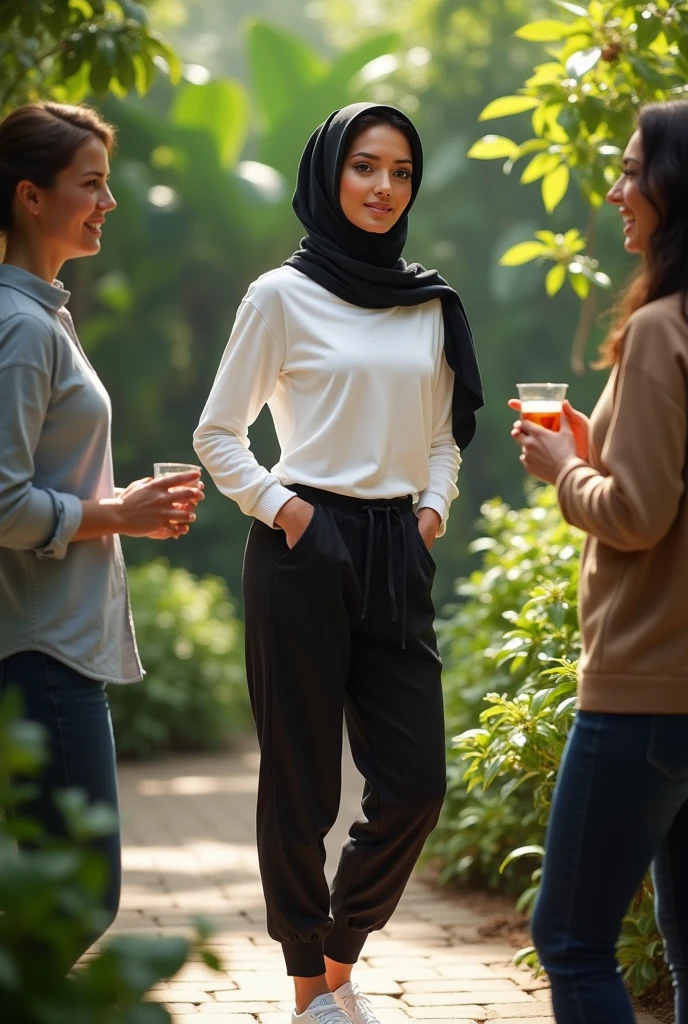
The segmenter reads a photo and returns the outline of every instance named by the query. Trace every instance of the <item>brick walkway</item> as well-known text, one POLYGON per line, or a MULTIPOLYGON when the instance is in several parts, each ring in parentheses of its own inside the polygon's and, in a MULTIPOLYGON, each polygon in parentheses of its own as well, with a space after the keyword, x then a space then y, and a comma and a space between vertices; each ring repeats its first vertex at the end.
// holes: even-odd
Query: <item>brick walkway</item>
MULTIPOLYGON (((257 753, 249 746, 231 755, 177 759, 142 766, 124 765, 119 772, 124 823, 124 894, 116 931, 160 934, 189 933, 189 917, 202 912, 217 928, 211 944, 225 964, 222 975, 209 970, 200 962, 189 963, 175 979, 157 988, 152 997, 165 1003, 177 1024, 197 1024, 221 1021, 231 1024, 289 1024, 293 998, 291 984, 285 974, 280 948, 266 936, 254 838, 257 753)), ((413 880, 389 926, 369 939, 356 977, 379 1011, 383 1023, 473 1024, 490 1019, 501 1024, 546 1024, 553 1021, 546 986, 511 965, 512 948, 476 941, 479 918, 461 903, 413 880)), ((347 759, 341 815, 327 845, 332 852, 339 849, 360 799, 361 779, 347 759)))

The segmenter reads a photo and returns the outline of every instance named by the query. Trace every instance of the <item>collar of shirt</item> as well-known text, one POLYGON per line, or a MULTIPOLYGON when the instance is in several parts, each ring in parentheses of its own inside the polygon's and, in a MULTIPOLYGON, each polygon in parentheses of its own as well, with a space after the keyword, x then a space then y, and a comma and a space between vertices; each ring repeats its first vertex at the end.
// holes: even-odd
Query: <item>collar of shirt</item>
POLYGON ((64 289, 61 282, 56 280, 52 284, 21 268, 12 265, 0 264, 0 284, 13 288, 32 298, 49 310, 56 312, 62 308, 68 301, 71 293, 64 289))

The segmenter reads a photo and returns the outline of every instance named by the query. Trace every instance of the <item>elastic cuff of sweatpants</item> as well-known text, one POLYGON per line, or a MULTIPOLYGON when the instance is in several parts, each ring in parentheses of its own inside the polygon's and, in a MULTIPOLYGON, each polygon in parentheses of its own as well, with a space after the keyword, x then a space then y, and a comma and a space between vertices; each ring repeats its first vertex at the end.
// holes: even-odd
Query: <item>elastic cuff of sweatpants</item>
POLYGON ((283 942, 282 947, 288 975, 299 977, 316 977, 325 974, 325 965, 322 939, 310 943, 296 942, 283 942))
POLYGON ((368 937, 367 932, 353 930, 339 924, 335 924, 324 940, 324 953, 330 959, 343 964, 355 964, 368 937))

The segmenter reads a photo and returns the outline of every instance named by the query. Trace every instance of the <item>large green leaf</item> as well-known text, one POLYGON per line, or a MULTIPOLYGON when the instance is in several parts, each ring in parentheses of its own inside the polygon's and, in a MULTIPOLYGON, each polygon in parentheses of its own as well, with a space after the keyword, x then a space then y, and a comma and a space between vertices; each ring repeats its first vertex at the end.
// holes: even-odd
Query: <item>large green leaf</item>
POLYGON ((245 89, 241 82, 231 79, 224 79, 209 82, 202 85, 184 84, 177 93, 170 114, 170 120, 178 126, 206 131, 215 141, 220 162, 223 167, 232 167, 237 162, 245 142, 249 127, 248 99, 245 89))
POLYGON ((400 47, 400 36, 396 33, 385 33, 367 39, 362 43, 342 53, 333 64, 327 79, 327 89, 341 89, 343 97, 352 79, 370 62, 384 55, 395 52, 400 47))
POLYGON ((257 20, 250 24, 247 35, 248 53, 251 70, 254 97, 259 111, 266 123, 271 128, 278 124, 290 109, 294 108, 307 90, 327 75, 329 65, 319 54, 295 36, 266 22, 257 20))

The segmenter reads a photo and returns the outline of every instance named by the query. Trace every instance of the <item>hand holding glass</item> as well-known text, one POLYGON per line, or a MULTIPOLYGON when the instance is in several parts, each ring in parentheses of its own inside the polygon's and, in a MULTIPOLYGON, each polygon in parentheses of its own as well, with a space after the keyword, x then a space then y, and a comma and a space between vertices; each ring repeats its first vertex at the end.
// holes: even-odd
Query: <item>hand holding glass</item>
MULTIPOLYGON (((162 477, 185 473, 196 473, 200 477, 201 471, 200 467, 191 464, 187 464, 167 462, 154 463, 154 477, 157 479, 162 477)), ((189 511, 194 508, 196 503, 175 503, 174 507, 189 511)), ((197 485, 192 482, 191 486, 198 486, 202 491, 203 485, 200 481, 197 485)), ((189 487, 188 482, 181 486, 189 487)), ((169 490, 174 492, 174 486, 169 490)))
POLYGON ((535 423, 547 429, 558 432, 561 426, 561 418, 563 402, 568 388, 568 384, 535 383, 517 384, 521 406, 521 418, 535 423))

